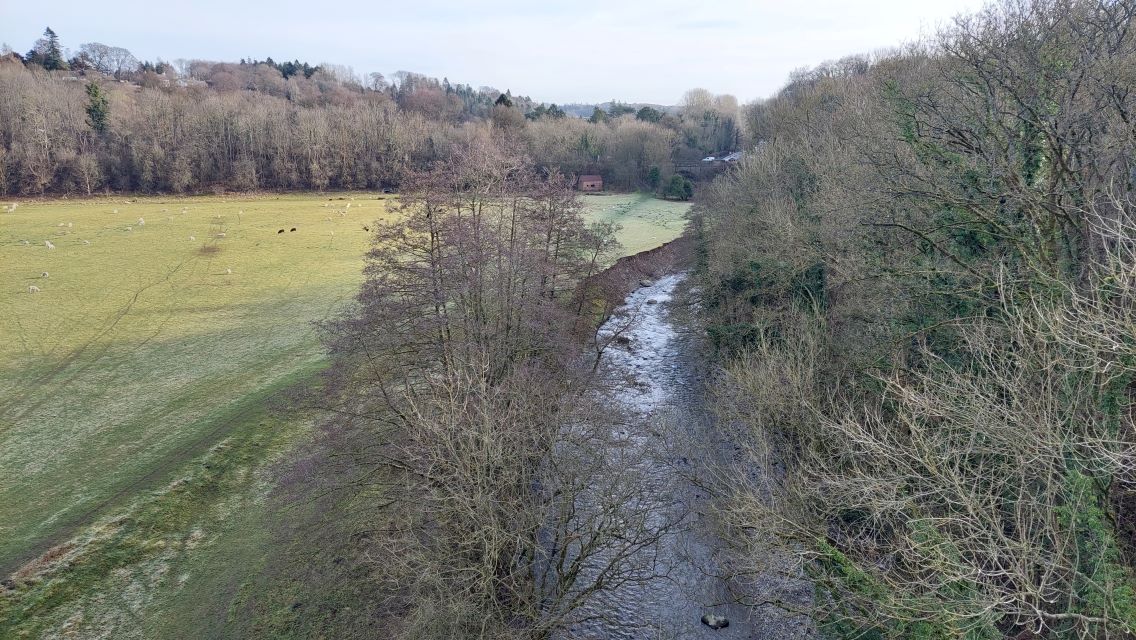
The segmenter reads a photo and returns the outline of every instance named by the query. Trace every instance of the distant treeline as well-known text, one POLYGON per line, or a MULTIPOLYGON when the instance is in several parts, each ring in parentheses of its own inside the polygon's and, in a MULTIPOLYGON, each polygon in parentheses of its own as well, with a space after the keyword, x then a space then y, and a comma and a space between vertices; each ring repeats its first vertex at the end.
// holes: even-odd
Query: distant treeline
POLYGON ((9 195, 88 194, 105 191, 182 193, 212 190, 373 189, 399 186, 411 172, 422 170, 483 128, 521 144, 537 165, 570 174, 597 173, 614 189, 661 189, 679 165, 743 144, 736 99, 692 89, 677 113, 612 104, 607 112, 596 107, 588 120, 568 116, 562 108, 487 87, 478 88, 401 71, 389 80, 379 73, 357 78, 348 68, 299 62, 243 60, 238 63, 180 61, 176 64, 139 62, 126 49, 94 43, 82 44, 78 55, 65 60, 56 35, 49 28, 26 57, 10 52, 0 59, 0 193, 9 195))

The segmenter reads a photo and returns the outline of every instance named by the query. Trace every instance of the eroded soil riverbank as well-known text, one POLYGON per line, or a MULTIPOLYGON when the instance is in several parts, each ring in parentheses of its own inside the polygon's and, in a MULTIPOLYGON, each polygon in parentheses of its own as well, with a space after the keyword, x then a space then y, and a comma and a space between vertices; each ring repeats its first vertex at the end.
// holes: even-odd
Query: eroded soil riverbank
MULTIPOLYGON (((711 471, 731 449, 716 434, 704 403, 699 331, 677 311, 686 305, 685 273, 680 272, 642 283, 600 330, 601 338, 614 338, 604 357, 609 374, 617 383, 610 392, 611 399, 628 417, 612 429, 611 446, 620 449, 618 456, 609 454, 611 464, 632 465, 652 502, 654 525, 667 528, 656 548, 642 551, 654 568, 648 580, 625 583, 592 599, 584 613, 593 619, 569 629, 574 638, 802 638, 811 636, 807 620, 771 606, 753 608, 736 604, 738 597, 724 576, 723 547, 713 528, 713 498, 708 488, 711 471), (701 621, 704 614, 728 618, 730 626, 715 630, 701 621)), ((758 578, 763 590, 782 589, 795 599, 808 595, 807 586, 797 580, 774 585, 774 577, 758 578)))

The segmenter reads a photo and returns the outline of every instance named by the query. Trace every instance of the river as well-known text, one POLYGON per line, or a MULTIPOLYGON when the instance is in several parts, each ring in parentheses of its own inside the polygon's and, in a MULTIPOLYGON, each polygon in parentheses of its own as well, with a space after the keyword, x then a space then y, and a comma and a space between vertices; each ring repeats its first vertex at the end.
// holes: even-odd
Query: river
MULTIPOLYGON (((582 612, 592 619, 569 628, 570 637, 643 639, 696 638, 812 638, 811 626, 804 619, 772 606, 748 607, 736 604, 722 567, 722 544, 713 530, 712 496, 706 489, 710 470, 730 449, 716 433, 705 406, 697 332, 677 320, 676 311, 686 273, 677 273, 641 285, 600 331, 601 337, 619 336, 603 354, 609 376, 620 382, 608 393, 627 415, 612 435, 613 445, 624 450, 608 459, 623 466, 631 459, 639 481, 648 487, 655 526, 668 527, 656 548, 640 552, 653 556, 643 562, 654 567, 648 579, 626 583, 593 597, 582 612), (723 616, 730 624, 716 631, 701 621, 704 615, 723 616)), ((787 600, 808 601, 810 590, 804 581, 760 576, 753 582, 763 589, 784 590, 787 600)))

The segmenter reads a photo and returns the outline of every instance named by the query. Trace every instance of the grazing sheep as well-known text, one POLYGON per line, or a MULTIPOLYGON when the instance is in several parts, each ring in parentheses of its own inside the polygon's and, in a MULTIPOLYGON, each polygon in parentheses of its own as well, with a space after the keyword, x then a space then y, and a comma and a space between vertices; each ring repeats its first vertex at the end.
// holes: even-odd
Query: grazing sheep
POLYGON ((30 293, 37 293, 41 291, 39 287, 32 285, 28 287, 29 294, 30 293))
POLYGON ((325 203, 326 204, 323 204, 324 209, 325 208, 329 207, 329 204, 325 203))
POLYGON ((277 233, 280 234, 286 233, 285 232, 285 230, 283 229, 279 229, 277 233))
POLYGON ((49 272, 45 271, 41 273, 41 277, 44 278, 48 278, 49 276, 49 272))
POLYGON ((125 229, 125 231, 130 232, 132 231, 132 227, 131 226, 127 226, 125 229))
POLYGON ((297 231, 297 228, 294 227, 290 229, 290 232, 294 232, 297 231))
POLYGON ((58 223, 57 227, 64 227, 65 225, 65 223, 63 222, 59 222, 61 223, 58 223))
POLYGON ((333 237, 334 235, 334 231, 331 231, 330 233, 333 237))
POLYGON ((348 202, 345 207, 345 210, 350 208, 350 207, 352 203, 348 202))
POLYGON ((137 222, 137 225, 140 226, 144 226, 145 224, 144 218, 140 217, 137 222))
POLYGON ((30 242, 27 240, 22 240, 21 243, 22 245, 26 246, 30 245, 30 242))
POLYGON ((53 250, 55 249, 55 245, 49 240, 45 240, 45 245, 49 250, 53 250))
POLYGON ((222 232, 222 233, 215 234, 217 238, 225 238, 226 236, 226 234, 222 232))
POLYGON ((116 209, 113 209, 112 213, 116 214, 120 212, 119 211, 116 207, 116 209))
POLYGON ((226 274, 229 275, 233 274, 232 273, 232 269, 231 268, 227 268, 226 270, 226 274))
POLYGON ((68 228, 72 228, 73 227, 73 223, 69 222, 68 221, 67 226, 68 228))
POLYGON ((84 239, 82 241, 84 245, 90 245, 90 243, 89 241, 84 239))
POLYGON ((188 237, 191 241, 195 241, 196 240, 195 236, 192 235, 188 237))

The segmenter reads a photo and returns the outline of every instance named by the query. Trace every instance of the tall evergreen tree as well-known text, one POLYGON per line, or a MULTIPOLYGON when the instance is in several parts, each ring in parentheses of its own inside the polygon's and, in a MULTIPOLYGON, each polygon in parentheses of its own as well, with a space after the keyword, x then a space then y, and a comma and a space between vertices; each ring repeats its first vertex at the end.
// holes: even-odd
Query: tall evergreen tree
POLYGON ((48 71, 65 70, 68 66, 61 49, 58 36, 51 28, 46 27, 42 38, 38 39, 26 57, 27 62, 40 65, 48 71))
POLYGON ((92 129, 101 134, 107 130, 109 119, 109 102, 105 94, 96 83, 92 82, 87 85, 86 90, 88 98, 88 104, 86 108, 86 112, 88 117, 88 123, 92 129))

